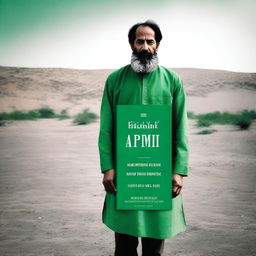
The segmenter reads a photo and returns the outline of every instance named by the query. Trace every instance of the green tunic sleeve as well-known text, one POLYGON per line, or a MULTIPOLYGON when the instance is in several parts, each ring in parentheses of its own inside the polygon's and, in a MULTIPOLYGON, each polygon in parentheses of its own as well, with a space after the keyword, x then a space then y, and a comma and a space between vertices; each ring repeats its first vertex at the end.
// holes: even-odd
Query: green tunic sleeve
POLYGON ((173 121, 173 173, 180 174, 186 176, 188 175, 188 156, 189 152, 188 143, 188 133, 187 122, 186 101, 186 97, 185 93, 183 89, 183 85, 182 81, 179 76, 175 84, 173 95, 173 111, 172 115, 173 121))
POLYGON ((101 170, 102 172, 106 171, 110 169, 114 169, 113 150, 113 135, 114 137, 113 130, 113 111, 112 102, 113 102, 111 90, 110 83, 109 79, 107 79, 103 93, 100 112, 100 130, 98 140, 98 145, 100 156, 100 160, 101 170))

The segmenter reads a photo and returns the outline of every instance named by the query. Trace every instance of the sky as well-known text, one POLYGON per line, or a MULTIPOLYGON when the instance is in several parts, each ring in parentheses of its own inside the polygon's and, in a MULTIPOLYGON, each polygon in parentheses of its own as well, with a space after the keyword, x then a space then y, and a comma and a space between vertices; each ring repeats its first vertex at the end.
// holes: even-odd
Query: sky
POLYGON ((130 63, 131 52, 127 36, 129 28, 136 23, 151 19, 155 21, 160 26, 163 36, 158 52, 160 65, 172 68, 197 68, 214 69, 244 72, 256 72, 256 35, 255 31, 256 23, 256 0, 250 0, 136 0, 22 0, 0 0, 0 66, 36 67, 56 67, 86 69, 115 69, 130 63))

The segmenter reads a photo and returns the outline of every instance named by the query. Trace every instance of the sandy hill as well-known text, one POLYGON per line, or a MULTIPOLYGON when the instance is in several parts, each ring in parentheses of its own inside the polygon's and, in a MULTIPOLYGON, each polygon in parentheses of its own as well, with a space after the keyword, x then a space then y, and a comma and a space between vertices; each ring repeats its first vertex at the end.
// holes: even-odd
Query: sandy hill
MULTIPOLYGON (((112 70, 84 70, 57 68, 32 68, 6 67, 0 66, 0 111, 10 111, 14 109, 23 110, 29 110, 44 106, 48 106, 58 111, 66 108, 70 114, 76 113, 82 109, 89 108, 96 112, 99 112, 99 106, 105 79, 112 70)), ((201 69, 179 68, 180 69, 172 69, 181 76, 183 81, 186 92, 189 97, 205 97, 210 93, 222 90, 227 90, 235 88, 255 92, 256 86, 256 73, 241 73, 225 71, 201 69)))

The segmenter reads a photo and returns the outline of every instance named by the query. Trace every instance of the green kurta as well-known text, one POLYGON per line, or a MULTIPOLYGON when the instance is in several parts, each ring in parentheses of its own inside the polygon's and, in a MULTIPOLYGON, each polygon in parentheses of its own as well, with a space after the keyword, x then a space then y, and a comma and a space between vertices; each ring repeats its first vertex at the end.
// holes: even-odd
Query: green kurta
MULTIPOLYGON (((98 143, 100 155, 101 171, 103 172, 110 169, 115 169, 115 127, 116 105, 138 105, 142 104, 165 105, 172 105, 172 118, 173 132, 172 136, 173 146, 172 165, 173 173, 181 174, 186 176, 188 173, 188 151, 187 128, 186 99, 181 79, 177 74, 159 65, 155 71, 146 74, 142 76, 133 71, 130 64, 117 70, 110 74, 106 82, 102 99, 100 119, 100 130, 98 143)), ((141 237, 147 237, 163 239, 176 235, 186 229, 186 224, 181 194, 172 200, 172 210, 116 210, 114 194, 107 193, 106 196, 102 215, 103 221, 109 228, 116 232, 141 237)))

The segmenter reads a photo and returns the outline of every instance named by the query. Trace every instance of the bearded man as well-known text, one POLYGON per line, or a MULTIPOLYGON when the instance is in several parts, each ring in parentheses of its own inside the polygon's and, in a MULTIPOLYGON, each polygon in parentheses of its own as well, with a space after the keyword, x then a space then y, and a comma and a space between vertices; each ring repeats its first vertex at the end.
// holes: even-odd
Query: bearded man
POLYGON ((164 239, 172 237, 186 229, 186 224, 182 200, 181 189, 183 185, 183 177, 188 175, 188 151, 187 128, 186 99, 181 78, 174 72, 164 67, 158 65, 158 60, 157 51, 159 47, 162 36, 159 26, 151 20, 133 25, 128 34, 129 41, 132 51, 131 64, 125 66, 117 70, 110 74, 106 81, 102 99, 101 108, 100 132, 98 142, 100 156, 101 170, 104 175, 103 182, 106 192, 106 196, 102 215, 103 223, 115 232, 115 256, 133 256, 137 255, 138 237, 141 237, 142 247, 142 256, 162 255, 164 243, 164 239), (116 178, 115 139, 115 131, 116 105, 142 105, 140 104, 163 105, 172 105, 172 187, 173 191, 172 206, 172 210, 117 210, 115 201, 116 197, 115 176, 116 178))

